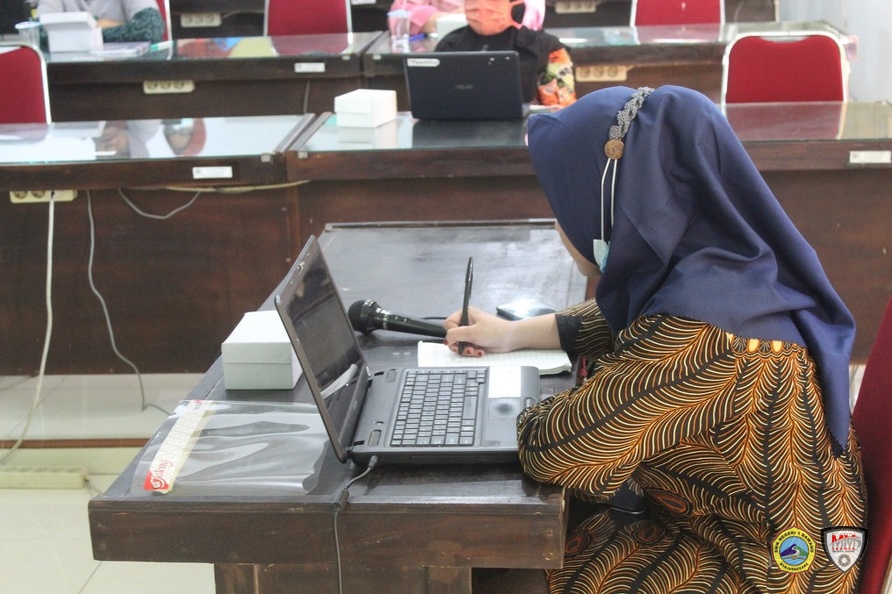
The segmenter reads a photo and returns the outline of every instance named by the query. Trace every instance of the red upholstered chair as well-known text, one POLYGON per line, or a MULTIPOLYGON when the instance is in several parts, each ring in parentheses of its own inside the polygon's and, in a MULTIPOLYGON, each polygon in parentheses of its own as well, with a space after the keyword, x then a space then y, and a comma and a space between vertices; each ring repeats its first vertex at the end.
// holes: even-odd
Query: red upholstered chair
POLYGON ((266 0, 264 27, 264 35, 286 35, 336 33, 348 33, 352 30, 349 0, 266 0))
POLYGON ((737 36, 726 47, 723 64, 722 103, 734 103, 825 101, 847 101, 849 66, 844 47, 839 38, 826 32, 749 33, 737 36))
POLYGON ((632 0, 630 26, 695 24, 708 23, 725 23, 724 0, 632 0))
POLYGON ((877 336, 868 358, 853 413, 853 423, 861 445, 862 456, 868 491, 869 508, 867 546, 863 562, 860 589, 860 594, 878 594, 889 591, 892 580, 889 570, 892 553, 892 442, 889 437, 892 426, 892 299, 889 300, 877 336))
POLYGON ((0 78, 3 82, 0 86, 0 123, 47 123, 51 121, 45 61, 40 51, 31 45, 12 42, 10 43, 0 43, 0 78))
POLYGON ((156 0, 164 25, 163 40, 172 40, 172 27, 169 0, 156 0))

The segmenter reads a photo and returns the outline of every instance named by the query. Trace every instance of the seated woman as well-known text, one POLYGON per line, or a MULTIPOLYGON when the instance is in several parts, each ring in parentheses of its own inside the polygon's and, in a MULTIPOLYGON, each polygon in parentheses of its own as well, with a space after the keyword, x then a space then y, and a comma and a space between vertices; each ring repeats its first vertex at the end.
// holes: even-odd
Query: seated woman
MULTIPOLYGON (((530 116, 527 135, 534 169, 554 213, 566 248, 583 274, 598 278, 595 299, 555 314, 511 322, 472 308, 470 325, 458 326, 460 315, 452 314, 446 322, 448 344, 469 343, 465 356, 528 347, 564 347, 592 363, 584 383, 523 410, 518 419, 519 457, 525 473, 536 480, 561 485, 580 500, 600 503, 567 537, 562 568, 551 571, 546 588, 552 593, 599 594, 655 593, 724 594, 767 592, 791 594, 853 594, 857 592, 861 556, 866 546, 866 494, 858 442, 850 424, 848 363, 855 330, 853 318, 829 282, 816 255, 779 204, 718 107, 703 94, 667 85, 656 90, 615 87, 590 93, 556 113, 530 116), (628 483, 644 498, 643 513, 629 513, 608 504, 611 496, 628 483)), ((546 590, 541 572, 528 580, 546 590)))
POLYGON ((436 51, 498 51, 513 50, 518 52, 520 62, 525 102, 558 107, 572 104, 576 99, 573 65, 569 52, 557 37, 540 30, 535 31, 521 25, 525 8, 522 0, 466 0, 465 9, 468 25, 450 32, 436 45, 436 51))
POLYGON ((164 22, 155 0, 39 0, 37 8, 38 15, 61 12, 89 12, 95 19, 102 30, 103 42, 111 42, 147 41, 154 43, 162 41, 164 34, 164 22))
MULTIPOLYGON (((444 15, 464 12, 464 0, 394 0, 389 11, 405 10, 409 13, 410 29, 410 36, 422 33, 434 33, 437 29, 437 20, 444 15)), ((523 18, 522 25, 530 29, 541 30, 545 12, 545 0, 525 0, 526 10, 523 18)))

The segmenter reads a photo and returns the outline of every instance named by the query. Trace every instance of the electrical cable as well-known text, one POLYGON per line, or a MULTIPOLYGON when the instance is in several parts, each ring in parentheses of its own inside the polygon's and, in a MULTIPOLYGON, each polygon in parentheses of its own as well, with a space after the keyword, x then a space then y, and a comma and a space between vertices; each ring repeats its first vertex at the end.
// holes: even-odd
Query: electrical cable
POLYGON ((47 259, 45 294, 45 300, 47 315, 47 322, 44 342, 38 374, 36 392, 19 438, 0 459, 0 464, 4 463, 13 453, 19 449, 26 436, 35 412, 41 401, 42 387, 48 355, 48 351, 51 340, 53 324, 52 293, 53 252, 54 236, 54 192, 51 192, 48 206, 47 259))
MULTIPOLYGON (((89 237, 88 280, 91 290, 98 300, 104 315, 109 335, 111 348, 117 357, 131 368, 136 375, 139 385, 141 397, 141 412, 150 407, 157 409, 169 416, 170 412, 155 404, 146 402, 146 396, 141 374, 137 366, 120 352, 117 347, 109 312, 105 301, 94 282, 93 275, 93 262, 95 250, 95 227, 92 209, 92 197, 90 191, 87 191, 87 207, 90 233, 89 237)), ((195 200, 196 196, 190 203, 195 200)))
MULTIPOLYGON (((129 207, 135 212, 141 216, 152 219, 159 220, 165 220, 182 211, 190 207, 199 197, 203 192, 203 190, 197 190, 194 196, 187 202, 164 215, 158 215, 145 212, 138 208, 124 193, 122 189, 118 188, 117 191, 120 196, 129 207)), ((92 223, 92 214, 91 216, 91 225, 92 223)))
POLYGON ((308 113, 309 99, 311 82, 309 78, 306 80, 303 107, 303 112, 304 114, 308 113))
POLYGON ((340 547, 338 533, 338 515, 341 510, 346 507, 349 497, 349 487, 359 480, 367 476, 377 464, 378 460, 377 456, 372 456, 365 470, 360 474, 347 482, 340 490, 336 499, 334 507, 333 520, 334 542, 335 546, 338 587, 338 593, 343 594, 343 582, 340 547))

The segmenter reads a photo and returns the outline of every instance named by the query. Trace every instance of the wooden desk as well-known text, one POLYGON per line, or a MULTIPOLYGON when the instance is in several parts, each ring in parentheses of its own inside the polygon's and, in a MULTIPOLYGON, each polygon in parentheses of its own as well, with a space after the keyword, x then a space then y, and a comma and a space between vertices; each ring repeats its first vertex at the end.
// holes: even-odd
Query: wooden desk
MULTIPOLYGON (((724 51, 728 43, 736 34, 752 31, 778 31, 823 30, 838 34, 848 43, 855 42, 824 21, 808 22, 762 22, 695 25, 547 28, 548 32, 560 38, 570 51, 574 64, 577 94, 581 96, 597 89, 619 85, 635 88, 642 86, 657 87, 668 83, 698 90, 718 102, 720 98, 724 51)), ((369 88, 397 90, 399 110, 410 110, 403 71, 403 63, 407 53, 404 49, 392 47, 389 37, 381 37, 363 54, 363 74, 369 88)), ((409 54, 433 51, 438 40, 425 39, 409 43, 409 54)))
MULTIPOLYGON (((494 122, 471 123, 417 122, 403 112, 391 128, 382 128, 366 138, 344 136, 333 117, 318 120, 288 155, 289 178, 310 181, 300 187, 301 236, 319 232, 326 223, 341 221, 409 220, 526 217, 553 216, 535 177, 524 141, 524 127, 522 123, 494 122)), ((892 146, 892 106, 882 103, 818 104, 730 105, 726 113, 771 188, 807 240, 815 247, 834 285, 853 312, 859 327, 854 352, 855 361, 865 361, 892 286, 892 260, 888 244, 892 233, 892 201, 887 190, 892 184, 892 163, 857 163, 861 151, 868 151, 867 159, 885 157, 892 146)))
POLYGON ((382 33, 369 33, 237 38, 178 39, 171 48, 129 58, 99 59, 88 54, 48 54, 47 67, 53 121, 70 121, 295 114, 332 111, 334 97, 362 86, 361 55, 382 33))
MULTIPOLYGON (((297 221, 296 190, 287 184, 283 150, 314 116, 269 116, 245 118, 207 118, 200 121, 205 139, 197 153, 176 155, 164 135, 165 125, 158 121, 103 122, 0 127, 0 240, 5 288, 0 293, 0 375, 37 373, 46 329, 45 297, 47 257, 48 208, 46 204, 11 204, 8 191, 78 189, 75 201, 55 203, 53 282, 54 321, 47 373, 131 373, 114 355, 99 301, 89 287, 87 274, 91 237, 95 236, 93 279, 108 306, 118 348, 144 372, 203 372, 215 358, 222 342, 246 310, 253 310, 290 266, 290 262, 302 245, 296 235, 297 221), (188 204, 200 187, 231 186, 245 189, 237 193, 204 193, 191 206, 165 220, 142 217, 126 204, 115 188, 125 187, 124 194, 143 212, 162 216, 188 204), (91 202, 95 232, 88 216, 88 195, 91 202)), ((172 131, 183 137, 191 120, 172 131)))
MULTIPOLYGON (((518 465, 427 468, 423 469, 381 466, 350 488, 348 503, 336 518, 344 592, 369 594, 470 593, 472 567, 557 567, 561 564, 567 512, 561 488, 538 484, 524 477, 518 465)), ((338 463, 322 436, 294 454, 294 474, 315 474, 302 482, 289 475, 275 482, 291 481, 294 489, 253 489, 251 494, 187 483, 185 478, 166 495, 146 493, 141 487, 146 466, 139 461, 170 431, 170 420, 105 493, 89 502, 89 516, 94 556, 97 560, 214 563, 217 591, 237 594, 338 592, 333 512, 341 486, 362 469, 338 463), (302 460, 308 451, 322 451, 318 459, 302 460)), ((467 254, 474 254, 476 284, 487 289, 475 293, 475 303, 493 312, 499 302, 527 295, 558 305, 581 299, 584 285, 550 223, 445 227, 438 223, 404 228, 360 227, 327 231, 320 240, 346 303, 361 296, 374 298, 386 307, 409 314, 440 316, 460 308, 461 281, 467 254)), ((413 364, 417 336, 377 331, 362 342, 374 372, 396 364, 413 364)), ((301 391, 224 391, 218 361, 189 397, 258 402, 304 400, 301 391)), ((572 384, 570 373, 543 378, 545 392, 572 384)), ((258 484, 265 478, 262 467, 256 469, 258 484)))

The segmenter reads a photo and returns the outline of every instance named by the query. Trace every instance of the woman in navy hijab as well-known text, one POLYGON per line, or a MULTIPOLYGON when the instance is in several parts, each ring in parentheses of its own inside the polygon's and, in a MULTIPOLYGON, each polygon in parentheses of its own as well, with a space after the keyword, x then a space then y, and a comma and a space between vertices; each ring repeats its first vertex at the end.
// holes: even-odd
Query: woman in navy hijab
POLYGON ((582 385, 525 410, 518 419, 519 455, 525 472, 536 480, 563 485, 579 500, 603 503, 568 536, 563 567, 547 575, 549 592, 598 593, 856 593, 865 536, 866 497, 857 443, 849 424, 848 365, 855 323, 829 282, 815 254, 779 205, 722 114, 709 99, 693 90, 667 86, 656 89, 611 88, 589 94, 557 113, 530 117, 528 138, 532 160, 566 246, 584 275, 599 276, 594 300, 555 314, 512 323, 472 308, 471 325, 460 327, 454 314, 446 321, 448 343, 469 342, 465 356, 528 347, 561 347, 590 361, 590 374, 582 385), (608 503, 624 484, 643 498, 642 513, 625 513, 608 503))

